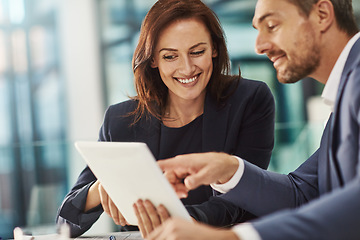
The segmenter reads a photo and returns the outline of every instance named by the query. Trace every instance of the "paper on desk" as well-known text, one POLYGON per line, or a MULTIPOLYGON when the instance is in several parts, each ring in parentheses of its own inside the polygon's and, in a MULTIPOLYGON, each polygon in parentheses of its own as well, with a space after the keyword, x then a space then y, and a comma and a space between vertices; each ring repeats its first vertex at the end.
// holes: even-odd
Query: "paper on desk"
POLYGON ((70 238, 70 227, 66 224, 64 224, 60 226, 59 230, 59 234, 53 234, 37 235, 33 236, 24 234, 23 230, 19 227, 16 227, 13 232, 14 234, 14 240, 46 240, 50 239, 55 240, 69 240, 70 238))

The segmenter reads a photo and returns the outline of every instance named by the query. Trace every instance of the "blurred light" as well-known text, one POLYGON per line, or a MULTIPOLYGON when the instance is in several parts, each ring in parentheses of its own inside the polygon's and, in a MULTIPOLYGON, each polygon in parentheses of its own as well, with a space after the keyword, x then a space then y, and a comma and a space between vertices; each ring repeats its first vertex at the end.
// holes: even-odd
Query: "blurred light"
POLYGON ((14 71, 18 73, 22 73, 26 72, 28 68, 27 55, 26 40, 26 36, 24 30, 17 30, 12 33, 11 40, 13 52, 12 51, 13 55, 12 57, 13 61, 13 65, 14 71))
POLYGON ((50 53, 46 53, 46 43, 47 45, 46 38, 46 34, 45 29, 41 26, 36 26, 31 28, 30 33, 30 44, 32 60, 32 63, 35 68, 40 68, 45 67, 47 61, 49 60, 45 57, 50 53))
POLYGON ((6 71, 7 67, 6 57, 7 51, 5 50, 7 50, 5 46, 6 44, 5 40, 5 36, 4 32, 0 30, 0 75, 4 73, 6 71))
POLYGON ((24 21, 25 15, 25 11, 24 0, 9 0, 9 11, 9 17, 12 24, 20 24, 24 21))
POLYGON ((0 24, 4 23, 5 21, 5 20, 6 16, 5 18, 4 4, 2 0, 0 0, 0 24))

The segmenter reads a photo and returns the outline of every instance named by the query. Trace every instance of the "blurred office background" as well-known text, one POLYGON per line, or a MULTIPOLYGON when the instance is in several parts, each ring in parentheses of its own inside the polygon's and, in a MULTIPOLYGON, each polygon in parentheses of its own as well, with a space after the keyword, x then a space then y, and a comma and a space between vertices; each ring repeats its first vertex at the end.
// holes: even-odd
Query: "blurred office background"
MULTIPOLYGON (((9 239, 15 226, 37 227, 53 224, 58 206, 84 166, 83 162, 75 151, 73 145, 74 140, 97 140, 98 133, 106 107, 111 104, 126 100, 128 95, 134 95, 131 61, 133 50, 136 45, 142 19, 155 1, 151 0, 0 0, 0 177, 0 237, 9 239)), ((318 147, 321 133, 329 112, 319 99, 323 86, 310 79, 291 85, 282 85, 277 82, 275 72, 268 58, 254 54, 254 45, 257 32, 252 27, 251 22, 256 1, 252 0, 204 0, 219 16, 225 31, 234 73, 238 73, 239 65, 244 77, 265 81, 269 86, 276 99, 276 143, 270 169, 279 172, 288 172, 296 167, 318 147)), ((105 217, 93 228, 92 232, 105 232, 115 229, 110 220, 105 217)), ((360 18, 360 0, 353 0, 356 15, 360 18)))

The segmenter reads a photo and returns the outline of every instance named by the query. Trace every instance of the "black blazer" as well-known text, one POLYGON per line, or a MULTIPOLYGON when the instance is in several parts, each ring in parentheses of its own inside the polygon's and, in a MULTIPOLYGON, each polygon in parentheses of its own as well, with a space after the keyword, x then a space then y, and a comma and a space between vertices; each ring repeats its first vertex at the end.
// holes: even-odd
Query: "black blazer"
MULTIPOLYGON (((243 79, 234 82, 234 84, 228 89, 227 94, 233 92, 225 101, 218 103, 207 94, 204 107, 202 139, 202 152, 207 152, 211 151, 224 152, 238 156, 262 168, 267 169, 274 143, 274 102, 272 94, 266 84, 262 82, 243 79)), ((137 107, 137 101, 133 100, 129 100, 109 107, 106 112, 103 124, 100 130, 99 141, 138 142, 145 142, 149 147, 156 159, 158 159, 161 122, 154 117, 142 118, 137 124, 132 125, 134 117, 127 115, 137 107)), ((57 221, 67 221, 71 226, 72 237, 80 235, 90 228, 103 211, 101 205, 87 213, 82 212, 85 205, 87 191, 96 178, 87 166, 80 175, 74 186, 66 197, 58 212, 57 221)))

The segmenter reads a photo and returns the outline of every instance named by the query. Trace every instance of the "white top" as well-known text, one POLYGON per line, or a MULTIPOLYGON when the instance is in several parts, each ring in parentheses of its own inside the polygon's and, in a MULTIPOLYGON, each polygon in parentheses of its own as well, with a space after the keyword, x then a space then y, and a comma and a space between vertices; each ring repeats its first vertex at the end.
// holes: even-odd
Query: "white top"
MULTIPOLYGON (((350 51, 355 43, 360 37, 360 31, 349 41, 343 50, 334 66, 325 86, 322 94, 325 104, 329 105, 331 108, 333 110, 338 90, 342 72, 343 72, 346 61, 349 55, 350 51)), ((237 235, 241 240, 262 240, 259 234, 256 230, 251 223, 244 223, 234 226, 232 229, 237 235)), ((244 171, 244 164, 243 159, 237 157, 239 161, 239 166, 237 171, 231 179, 227 183, 223 184, 211 184, 212 188, 220 192, 224 193, 229 191, 235 187, 241 179, 244 171)))
POLYGON ((339 85, 341 77, 341 75, 344 69, 345 64, 351 49, 355 43, 360 37, 360 32, 359 32, 352 38, 350 40, 345 47, 339 57, 334 67, 333 68, 331 73, 323 90, 322 97, 324 100, 325 104, 329 105, 332 109, 332 111, 335 103, 339 85))

